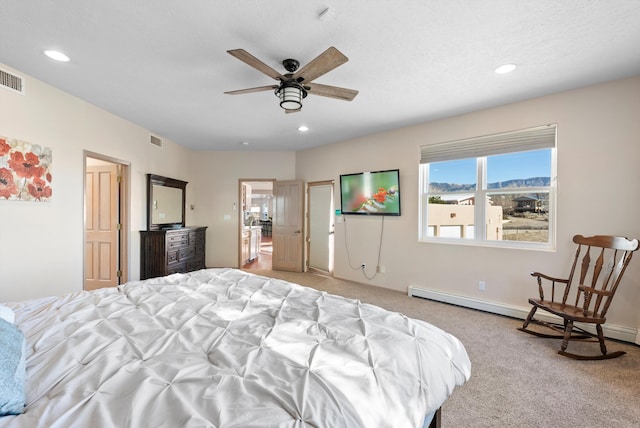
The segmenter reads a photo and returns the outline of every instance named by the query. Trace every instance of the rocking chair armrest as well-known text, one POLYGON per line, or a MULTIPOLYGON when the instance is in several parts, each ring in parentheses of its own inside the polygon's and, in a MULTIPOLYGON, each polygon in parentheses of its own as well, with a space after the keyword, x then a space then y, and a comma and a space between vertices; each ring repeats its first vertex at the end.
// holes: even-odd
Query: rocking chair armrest
POLYGON ((566 287, 569 283, 569 279, 559 278, 554 277, 538 272, 532 272, 530 275, 538 279, 537 280, 539 291, 540 299, 544 301, 544 295, 543 284, 542 279, 549 281, 551 284, 551 301, 554 301, 555 295, 555 287, 556 283, 564 284, 566 287))
POLYGON ((577 288, 582 292, 586 294, 584 295, 596 294, 602 296, 610 296, 614 293, 610 290, 603 290, 590 287, 582 285, 581 285, 577 288))
POLYGON ((556 278, 542 273, 536 272, 532 272, 530 275, 534 277, 537 277, 545 279, 553 282, 568 283, 569 279, 556 278))

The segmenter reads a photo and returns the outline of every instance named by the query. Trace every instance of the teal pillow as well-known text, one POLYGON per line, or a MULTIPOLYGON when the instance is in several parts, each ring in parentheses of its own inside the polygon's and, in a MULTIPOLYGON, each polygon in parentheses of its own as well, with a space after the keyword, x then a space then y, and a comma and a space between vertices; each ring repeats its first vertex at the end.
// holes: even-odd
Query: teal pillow
POLYGON ((15 415, 23 413, 26 401, 24 388, 26 371, 25 362, 25 342, 24 335, 21 330, 14 325, 0 318, 0 416, 11 415, 15 415))

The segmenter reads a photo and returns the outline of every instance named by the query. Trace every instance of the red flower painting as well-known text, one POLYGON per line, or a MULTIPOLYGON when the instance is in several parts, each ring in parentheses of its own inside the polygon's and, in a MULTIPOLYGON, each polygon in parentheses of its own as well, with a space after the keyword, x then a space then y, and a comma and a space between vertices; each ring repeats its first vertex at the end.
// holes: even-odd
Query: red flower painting
POLYGON ((12 195, 17 195, 18 189, 15 183, 14 179, 13 174, 9 169, 5 168, 0 168, 0 198, 10 199, 12 195))
POLYGON ((52 191, 50 187, 46 185, 45 181, 39 178, 34 178, 32 183, 28 183, 28 188, 29 194, 38 200, 42 200, 43 198, 47 198, 51 197, 52 191))
POLYGON ((5 156, 10 151, 11 147, 6 141, 5 139, 0 138, 0 156, 5 156))
POLYGON ((32 152, 23 153, 21 152, 11 152, 8 164, 19 177, 28 178, 34 178, 42 176, 44 171, 43 167, 39 166, 40 160, 38 156, 32 152))
POLYGON ((52 178, 50 170, 52 158, 51 149, 20 141, 0 138, 0 199, 17 200, 45 201, 51 198, 52 192, 51 182, 52 178))

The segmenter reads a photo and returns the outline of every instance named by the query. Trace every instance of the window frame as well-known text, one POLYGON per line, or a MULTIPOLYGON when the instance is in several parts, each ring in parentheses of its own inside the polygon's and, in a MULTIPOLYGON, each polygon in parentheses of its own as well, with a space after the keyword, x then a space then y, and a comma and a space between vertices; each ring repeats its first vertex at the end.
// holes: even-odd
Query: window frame
POLYGON ((445 159, 428 162, 429 158, 425 156, 425 149, 429 150, 429 146, 421 146, 421 163, 419 167, 419 221, 418 240, 422 243, 431 243, 506 248, 548 251, 556 251, 557 214, 557 125, 551 124, 545 126, 463 140, 440 143, 437 149, 439 157, 444 155, 445 159), (447 160, 459 160, 475 158, 476 162, 476 187, 474 191, 459 192, 463 194, 471 194, 475 197, 474 212, 474 238, 456 238, 437 236, 429 236, 428 208, 430 196, 450 195, 455 193, 429 193, 429 167, 431 163, 447 160), (487 208, 485 203, 479 205, 478 201, 486 201, 487 196, 497 194, 513 194, 548 193, 548 242, 543 243, 530 241, 492 240, 487 239, 487 208), (519 187, 500 189, 488 189, 487 176, 487 158, 496 155, 537 150, 546 148, 550 150, 550 177, 549 186, 519 187), (478 156, 467 156, 470 152, 466 150, 459 151, 461 158, 454 154, 449 157, 446 150, 449 145, 455 152, 460 146, 469 148, 474 141, 479 141, 480 145, 487 142, 490 146, 495 136, 496 141, 502 140, 507 141, 512 133, 517 138, 525 135, 521 147, 506 142, 507 151, 496 153, 492 145, 487 155, 480 150, 478 156), (553 147, 540 147, 540 143, 534 142, 532 146, 527 145, 527 140, 526 136, 528 132, 534 133, 540 130, 548 133, 553 132, 553 147))

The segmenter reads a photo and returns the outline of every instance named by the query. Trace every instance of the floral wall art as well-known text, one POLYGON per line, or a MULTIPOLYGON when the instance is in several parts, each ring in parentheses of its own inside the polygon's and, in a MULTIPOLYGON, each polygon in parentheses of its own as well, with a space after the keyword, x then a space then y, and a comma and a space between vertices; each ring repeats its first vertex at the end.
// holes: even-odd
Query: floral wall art
POLYGON ((47 201, 52 197, 51 183, 52 179, 51 173, 52 153, 51 149, 39 145, 7 138, 0 137, 0 200, 47 201))

